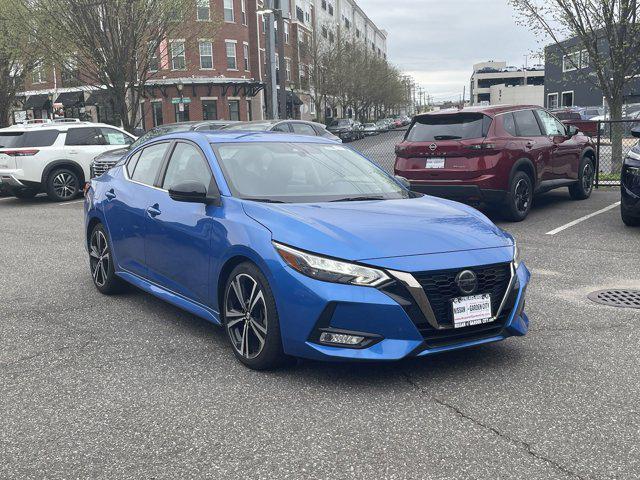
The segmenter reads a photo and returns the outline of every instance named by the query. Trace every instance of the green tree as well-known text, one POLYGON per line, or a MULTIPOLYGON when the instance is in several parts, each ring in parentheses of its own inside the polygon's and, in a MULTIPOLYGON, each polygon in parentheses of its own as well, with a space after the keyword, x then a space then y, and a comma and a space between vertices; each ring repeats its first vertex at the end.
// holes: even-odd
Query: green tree
POLYGON ((181 22, 185 19, 195 19, 197 3, 193 0, 20 0, 30 6, 29 16, 24 19, 31 25, 31 32, 46 52, 47 58, 59 65, 66 65, 71 57, 82 82, 106 89, 114 104, 114 109, 126 130, 132 131, 139 122, 139 105, 145 94, 145 84, 156 75, 153 66, 159 59, 172 57, 168 41, 175 33, 187 42, 200 36, 214 37, 219 23, 216 18, 209 22, 199 22, 186 33, 181 22))
MULTIPOLYGON (((640 75, 640 5, 637 0, 509 0, 530 28, 551 38, 574 67, 579 68, 575 63, 580 56, 570 55, 576 51, 584 50, 588 53, 589 67, 593 68, 594 76, 585 78, 602 90, 609 106, 611 120, 618 120, 622 118, 624 98, 624 92, 630 81, 640 75), (568 38, 576 38, 577 44, 570 49, 563 41, 568 38)), ((616 125, 612 130, 613 161, 619 165, 622 159, 622 130, 616 125)))
POLYGON ((10 122, 10 115, 16 101, 16 94, 24 88, 24 79, 42 59, 41 53, 36 44, 30 41, 28 32, 21 23, 21 19, 28 13, 21 3, 16 4, 15 0, 0 0, 0 127, 6 127, 10 122))

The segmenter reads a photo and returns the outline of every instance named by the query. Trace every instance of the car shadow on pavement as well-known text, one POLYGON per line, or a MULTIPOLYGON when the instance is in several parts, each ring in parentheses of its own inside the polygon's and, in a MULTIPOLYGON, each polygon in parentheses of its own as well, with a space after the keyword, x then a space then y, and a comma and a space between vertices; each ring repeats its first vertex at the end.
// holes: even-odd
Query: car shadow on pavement
MULTIPOLYGON (((530 214, 538 212, 542 212, 553 209, 566 204, 580 204, 577 201, 572 199, 567 191, 562 190, 558 190, 535 195, 530 214)), ((500 207, 487 205, 483 205, 478 209, 493 221, 496 222, 503 222, 505 221, 500 211, 500 207)), ((527 222, 526 218, 523 222, 527 222)))

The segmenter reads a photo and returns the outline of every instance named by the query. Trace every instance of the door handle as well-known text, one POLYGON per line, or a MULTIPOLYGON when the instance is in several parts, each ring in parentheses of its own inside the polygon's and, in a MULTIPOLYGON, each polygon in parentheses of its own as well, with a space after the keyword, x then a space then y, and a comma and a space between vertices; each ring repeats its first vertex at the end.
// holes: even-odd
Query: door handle
POLYGON ((155 218, 157 216, 161 214, 161 212, 158 204, 155 204, 155 205, 148 207, 146 211, 151 218, 155 218))
POLYGON ((113 188, 105 193, 105 195, 107 198, 107 199, 111 200, 115 198, 116 198, 117 195, 115 193, 113 188))

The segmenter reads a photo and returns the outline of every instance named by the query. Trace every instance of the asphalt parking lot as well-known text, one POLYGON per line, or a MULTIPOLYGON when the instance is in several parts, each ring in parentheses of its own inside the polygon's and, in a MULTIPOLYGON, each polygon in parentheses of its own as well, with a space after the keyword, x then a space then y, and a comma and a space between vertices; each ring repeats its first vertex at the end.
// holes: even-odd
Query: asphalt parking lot
POLYGON ((83 246, 82 202, 55 204, 39 196, 32 201, 0 200, 0 478, 211 478, 230 479, 373 478, 424 479, 499 478, 640 478, 640 311, 600 306, 585 298, 589 292, 610 287, 640 287, 640 230, 623 227, 616 207, 552 235, 546 233, 616 203, 620 194, 615 190, 599 190, 587 201, 573 202, 564 189, 541 196, 525 223, 501 225, 515 235, 533 275, 526 304, 532 327, 528 336, 484 347, 396 364, 325 364, 305 361, 285 370, 269 373, 250 372, 235 360, 222 330, 137 290, 112 298, 101 296, 92 285, 83 246))

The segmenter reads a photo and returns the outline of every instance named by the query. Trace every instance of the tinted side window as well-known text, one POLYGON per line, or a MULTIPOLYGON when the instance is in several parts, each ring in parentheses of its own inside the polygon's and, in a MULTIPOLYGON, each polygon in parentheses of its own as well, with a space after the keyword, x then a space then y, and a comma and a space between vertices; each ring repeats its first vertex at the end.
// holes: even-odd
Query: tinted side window
POLYGON ((288 124, 287 123, 284 123, 277 125, 271 130, 277 132, 281 132, 290 133, 291 131, 288 124))
POLYGON ((302 135, 312 136, 316 136, 316 133, 314 129, 310 126, 306 124, 298 123, 291 123, 294 133, 302 135))
POLYGON ((560 136, 564 136, 566 133, 564 126, 551 115, 543 110, 538 110, 537 112, 547 135, 560 136))
POLYGON ((533 136, 541 136, 542 134, 540 127, 534 114, 532 110, 524 110, 522 111, 513 112, 513 114, 517 128, 518 136, 522 136, 526 137, 533 136))
POLYGON ((120 145, 122 146, 131 144, 132 142, 131 138, 127 136, 123 133, 118 130, 109 128, 100 128, 101 133, 104 138, 105 142, 109 145, 120 145))
POLYGON ((23 147, 42 147, 51 146, 55 142, 58 137, 59 131, 57 130, 45 130, 39 131, 27 132, 24 136, 24 140, 23 147))
POLYGON ((139 158, 141 154, 141 151, 133 155, 127 163, 127 164, 126 168, 130 178, 131 178, 135 169, 135 167, 139 158))
POLYGON ((515 125, 515 121, 512 113, 509 113, 502 115, 503 121, 503 127, 505 131, 509 134, 513 136, 517 136, 516 126, 515 125))
POLYGON ((96 128, 68 128, 65 145, 76 146, 81 146, 104 145, 105 141, 101 133, 96 128))
POLYGON ((157 175, 161 167, 163 159, 169 144, 165 143, 160 143, 146 148, 142 151, 137 161, 131 179, 147 185, 153 185, 157 175))
POLYGON ((179 184, 186 182, 197 182, 208 186, 210 182, 211 176, 210 170, 198 148, 190 144, 184 143, 178 143, 173 152, 166 171, 162 187, 167 190, 179 184))

